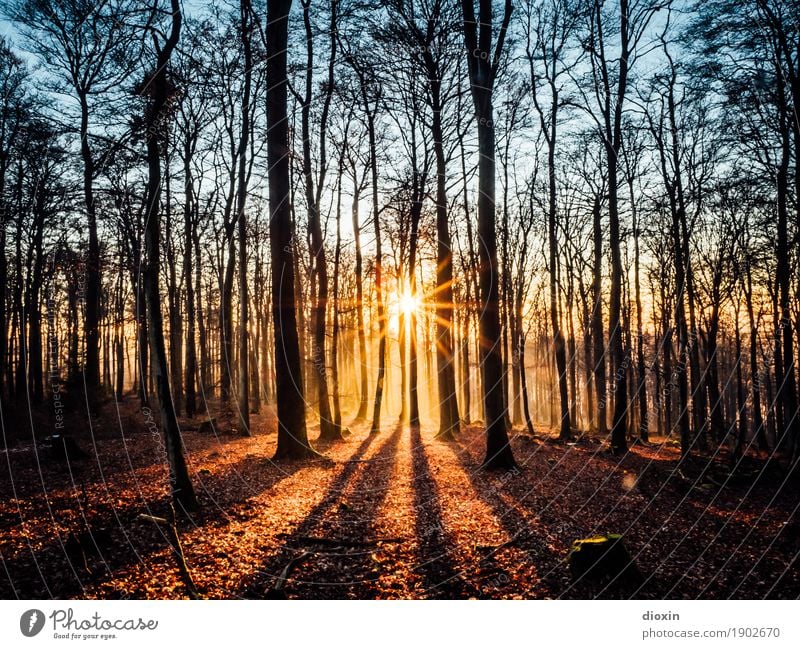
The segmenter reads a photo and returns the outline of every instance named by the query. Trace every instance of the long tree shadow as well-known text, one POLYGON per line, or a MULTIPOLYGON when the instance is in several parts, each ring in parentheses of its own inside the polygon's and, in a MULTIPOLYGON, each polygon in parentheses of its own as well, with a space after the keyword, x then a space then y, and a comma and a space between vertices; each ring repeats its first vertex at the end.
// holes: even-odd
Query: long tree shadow
MULTIPOLYGON (((4 569, 0 574, 0 598, 66 598, 86 596, 87 590, 113 578, 116 573, 136 564, 143 564, 150 556, 172 545, 171 538, 164 525, 142 515, 171 521, 170 498, 165 494, 156 499, 133 500, 121 506, 110 501, 79 503, 74 496, 48 499, 53 518, 62 514, 72 519, 77 506, 84 514, 72 522, 64 522, 70 531, 50 537, 43 545, 32 538, 29 546, 12 557, 3 556, 4 569)), ((248 483, 249 491, 242 499, 231 498, 230 481, 243 476, 266 460, 253 457, 230 465, 217 475, 205 477, 195 486, 204 506, 188 518, 178 520, 178 527, 183 535, 201 527, 213 527, 217 533, 232 522, 252 519, 258 510, 252 500, 291 476, 306 464, 300 462, 278 467, 265 475, 263 466, 259 466, 261 475, 256 483, 248 483)), ((191 553, 191 544, 184 541, 184 550, 191 553)), ((34 528, 37 522, 31 521, 29 525, 34 528)))
MULTIPOLYGON (((84 491, 97 488, 108 489, 108 481, 113 476, 115 484, 119 484, 118 480, 132 480, 135 488, 137 478, 151 470, 159 470, 166 467, 166 459, 159 438, 140 431, 126 438, 98 439, 93 446, 90 441, 81 440, 71 453, 81 453, 80 457, 73 455, 65 457, 62 452, 56 453, 50 444, 43 442, 10 451, 8 462, 0 463, 0 498, 9 499, 13 496, 17 500, 36 500, 42 498, 42 489, 46 489, 49 497, 59 497, 60 492, 71 493, 77 484, 84 491)), ((241 439, 219 436, 199 437, 194 433, 187 446, 187 456, 190 464, 204 465, 212 463, 227 451, 229 443, 240 443, 241 439)), ((259 441, 266 435, 256 435, 253 439, 259 441)), ((0 530, 5 525, 0 520, 0 530)), ((239 451, 234 447, 233 452, 239 451)))
POLYGON ((511 538, 508 542, 497 547, 484 549, 480 562, 488 567, 499 560, 499 553, 512 545, 527 554, 540 577, 540 582, 533 593, 520 593, 514 590, 513 580, 507 584, 503 583, 503 589, 509 588, 513 594, 523 594, 535 597, 550 597, 559 593, 564 587, 566 571, 562 555, 548 542, 549 532, 534 516, 527 516, 519 503, 506 502, 500 495, 504 490, 504 486, 510 479, 518 479, 521 473, 521 469, 513 469, 503 476, 497 476, 493 483, 491 476, 480 469, 480 464, 471 457, 467 451, 457 443, 447 445, 449 450, 460 465, 470 482, 475 493, 491 510, 495 518, 511 538))
POLYGON ((211 474, 202 469, 193 476, 196 492, 203 506, 197 513, 186 513, 185 518, 178 526, 181 530, 209 524, 230 522, 232 520, 243 520, 251 516, 243 516, 241 512, 230 513, 225 510, 226 506, 242 505, 245 510, 256 508, 252 501, 290 477, 300 470, 309 466, 314 462, 323 463, 318 460, 304 460, 276 463, 269 458, 252 455, 223 467, 221 471, 211 474))
POLYGON ((375 549, 364 545, 388 490, 401 431, 399 426, 370 459, 364 461, 363 457, 378 437, 374 435, 368 435, 348 460, 339 475, 333 480, 324 496, 287 537, 280 548, 246 579, 241 596, 250 598, 283 597, 285 583, 276 590, 276 582, 285 571, 286 583, 290 576, 288 567, 298 561, 298 557, 309 558, 319 556, 325 557, 322 567, 312 568, 304 579, 292 579, 293 596, 317 596, 316 592, 308 593, 308 586, 324 589, 326 597, 353 597, 355 588, 369 579, 358 576, 364 571, 354 564, 354 560, 363 562, 363 555, 369 557, 375 549), (339 565, 338 572, 347 574, 351 579, 345 583, 333 581, 327 567, 329 563, 339 565), (391 467, 380 488, 375 490, 374 484, 380 481, 380 470, 388 462, 391 467), (353 503, 343 497, 350 484, 353 503), (333 522, 326 520, 326 515, 334 514, 333 522), (341 568, 343 558, 347 564, 347 568, 341 568), (360 473, 359 479, 353 482, 353 477, 360 473))
POLYGON ((457 545, 453 538, 444 527, 440 496, 430 470, 430 466, 421 437, 419 428, 413 427, 411 434, 412 478, 414 494, 415 529, 419 551, 418 561, 414 569, 423 580, 426 594, 435 598, 468 598, 480 596, 480 590, 466 580, 454 561, 453 552, 457 545))

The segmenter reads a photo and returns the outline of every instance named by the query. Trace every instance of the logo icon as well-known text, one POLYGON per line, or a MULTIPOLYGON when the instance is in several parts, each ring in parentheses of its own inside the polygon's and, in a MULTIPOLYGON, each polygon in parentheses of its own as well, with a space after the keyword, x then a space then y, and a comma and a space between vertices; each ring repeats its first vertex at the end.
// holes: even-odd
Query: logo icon
POLYGON ((22 614, 20 621, 20 629, 23 635, 27 637, 32 637, 37 635, 42 629, 45 623, 45 616, 43 612, 37 609, 30 609, 22 614))

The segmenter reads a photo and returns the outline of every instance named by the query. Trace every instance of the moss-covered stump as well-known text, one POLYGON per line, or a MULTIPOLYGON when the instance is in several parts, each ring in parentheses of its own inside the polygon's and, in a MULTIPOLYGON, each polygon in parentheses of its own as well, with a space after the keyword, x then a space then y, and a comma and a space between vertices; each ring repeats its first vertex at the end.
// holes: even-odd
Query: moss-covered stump
POLYGON ((574 541, 568 556, 568 562, 574 579, 586 579, 594 581, 603 581, 611 579, 621 579, 627 581, 638 581, 641 576, 624 543, 621 534, 607 534, 584 539, 579 539, 574 541))

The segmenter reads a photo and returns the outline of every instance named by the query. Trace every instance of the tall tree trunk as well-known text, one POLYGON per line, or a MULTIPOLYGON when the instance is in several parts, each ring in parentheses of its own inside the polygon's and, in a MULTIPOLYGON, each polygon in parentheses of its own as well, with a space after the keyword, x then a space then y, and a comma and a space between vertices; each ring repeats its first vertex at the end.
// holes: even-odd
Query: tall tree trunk
POLYGON ((95 165, 89 142, 88 124, 89 116, 88 98, 86 92, 79 92, 79 101, 81 113, 80 124, 81 154, 83 162, 83 193, 86 210, 89 242, 86 263, 85 324, 84 322, 86 356, 84 370, 84 380, 86 388, 86 396, 91 407, 95 406, 100 395, 99 334, 101 287, 100 251, 94 190, 95 165))
POLYGON ((234 355, 233 288, 236 272, 236 256, 235 221, 225 225, 225 237, 227 252, 220 293, 219 317, 220 397, 220 408, 226 412, 230 405, 233 371, 234 355))
POLYGON ((471 393, 472 387, 470 363, 469 343, 470 339, 470 315, 471 302, 468 290, 467 291, 465 308, 461 310, 461 332, 460 337, 461 359, 461 370, 463 386, 463 420, 466 425, 471 424, 471 405, 472 397, 471 393))
POLYGON ((688 389, 687 382, 687 366, 689 362, 689 347, 690 343, 685 311, 686 291, 686 265, 684 259, 684 251, 680 231, 680 219, 673 192, 671 192, 672 229, 673 251, 675 266, 675 278, 677 289, 677 293, 675 297, 675 319, 678 332, 679 348, 677 365, 669 379, 669 390, 673 389, 677 381, 678 395, 678 426, 681 442, 681 451, 683 455, 689 454, 692 444, 692 439, 689 418, 688 389))
POLYGON ((149 336, 147 319, 144 280, 144 273, 140 271, 143 267, 140 253, 135 251, 133 262, 134 266, 133 282, 134 290, 134 314, 137 330, 137 372, 138 376, 137 393, 141 406, 147 406, 149 402, 148 380, 149 372, 149 336))
MULTIPOLYGON (((419 234, 419 227, 422 211, 422 202, 425 182, 424 178, 420 179, 419 174, 415 169, 413 196, 411 208, 411 227, 409 245, 409 266, 408 271, 410 295, 417 300, 416 260, 419 234)), ((418 368, 417 319, 415 308, 408 312, 409 324, 409 422, 411 426, 419 426, 418 368)))
MULTIPOLYGON (((517 348, 515 356, 518 360, 519 366, 519 372, 521 387, 521 397, 525 423, 529 435, 534 435, 534 428, 529 407, 529 400, 527 384, 527 375, 525 365, 525 353, 526 339, 521 325, 519 323, 517 333, 517 348)), ((523 292, 522 277, 518 281, 518 285, 515 303, 516 315, 517 322, 522 323, 523 292)), ((525 250, 527 253, 527 244, 525 244, 525 250)))
POLYGON ((640 253, 639 242, 640 232, 638 214, 635 201, 635 195, 632 178, 630 178, 629 185, 633 223, 632 224, 634 244, 634 287, 636 307, 636 325, 637 329, 636 342, 637 366, 636 372, 637 380, 636 396, 639 407, 639 415, 638 438, 645 443, 649 441, 647 382, 644 351, 643 312, 641 293, 640 268, 640 253))
POLYGON ((566 442, 571 438, 571 420, 569 406, 565 341, 561 323, 558 294, 559 282, 559 264, 557 226, 557 196, 555 158, 558 95, 555 91, 552 101, 550 127, 548 137, 548 242, 550 275, 549 284, 549 307, 559 391, 560 409, 559 441, 566 442))
POLYGON ((740 311, 741 303, 738 299, 734 311, 734 333, 736 362, 736 403, 737 413, 736 438, 732 460, 734 467, 736 461, 740 458, 744 450, 747 430, 747 419, 746 396, 743 378, 742 365, 742 358, 743 354, 742 347, 740 325, 740 311))
POLYGON ((593 273, 592 288, 593 306, 591 316, 591 325, 593 348, 593 361, 595 388, 597 399, 597 413, 598 433, 603 436, 607 434, 607 404, 605 347, 603 325, 602 267, 603 242, 602 237, 601 207, 600 196, 595 196, 593 204, 593 273))
MULTIPOLYGON (((682 175, 679 130, 676 114, 676 104, 674 94, 676 74, 670 58, 671 75, 667 96, 667 104, 671 145, 672 167, 674 171, 674 185, 671 190, 674 195, 674 209, 679 232, 672 236, 680 236, 675 241, 676 251, 679 246, 681 250, 682 275, 684 286, 678 285, 679 294, 684 295, 688 305, 689 318, 688 331, 681 344, 685 347, 684 352, 688 357, 692 387, 692 415, 695 440, 686 439, 686 443, 693 444, 696 439, 701 446, 705 446, 706 430, 706 405, 705 392, 700 370, 699 342, 696 322, 694 282, 689 239, 686 204, 682 175)), ((688 422, 681 423, 682 438, 688 422)), ((682 452, 689 452, 684 449, 682 440, 682 452)), ((683 308, 681 302, 678 308, 683 308)))
POLYGON ((268 169, 270 216, 270 239, 272 266, 272 296, 278 424, 278 443, 275 459, 303 458, 315 454, 307 438, 300 351, 295 308, 295 265, 292 222, 289 202, 290 192, 289 161, 290 156, 287 111, 287 68, 288 22, 291 0, 270 0, 267 9, 267 129, 268 169))
POLYGON ((586 424, 590 431, 596 427, 596 413, 594 401, 594 389, 592 384, 594 375, 593 370, 593 362, 591 324, 588 296, 588 290, 583 282, 582 275, 579 275, 580 281, 579 290, 580 290, 582 309, 582 315, 581 319, 582 323, 584 372, 583 383, 585 388, 586 404, 585 412, 586 424))
MULTIPOLYGON (((790 253, 788 230, 788 218, 789 200, 788 177, 790 162, 790 122, 794 119, 790 114, 783 93, 783 87, 780 83, 781 155, 776 175, 777 203, 776 279, 777 289, 777 307, 776 314, 779 318, 776 329, 776 359, 782 354, 780 365, 782 372, 777 394, 781 406, 782 422, 777 432, 778 438, 775 445, 780 449, 790 451, 796 458, 798 441, 800 437, 800 419, 798 415, 798 400, 796 388, 793 334, 793 326, 791 316, 791 304, 792 298, 790 294, 791 280, 790 253)), ((782 72, 778 65, 779 79, 782 72)), ((778 366, 776 362, 776 380, 778 366)))
MULTIPOLYGON (((567 365, 569 373, 569 394, 573 395, 569 402, 569 407, 571 426, 578 428, 578 401, 577 372, 577 353, 574 321, 572 288, 570 288, 566 302, 567 312, 567 365)), ((572 283, 573 279, 568 280, 572 283)))
POLYGON ((360 399, 355 421, 359 422, 365 420, 367 415, 368 393, 367 349, 365 327, 363 291, 363 262, 360 237, 361 228, 359 214, 359 191, 358 182, 356 179, 353 193, 351 214, 354 235, 355 255, 356 306, 357 324, 357 335, 359 355, 359 389, 360 399))
POLYGON ((509 240, 510 232, 508 200, 508 152, 511 136, 507 136, 503 153, 503 204, 502 213, 501 242, 500 275, 501 279, 500 294, 500 328, 502 336, 502 391, 504 402, 504 409, 505 425, 508 430, 512 429, 513 424, 510 416, 509 379, 509 333, 511 316, 510 279, 510 269, 509 240))
POLYGON ((611 254, 611 282, 609 308, 609 344, 612 360, 612 392, 614 403, 611 437, 612 452, 619 455, 627 450, 627 359, 625 355, 623 341, 623 325, 621 317, 623 272, 621 257, 621 243, 617 188, 617 159, 618 149, 607 146, 609 183, 609 246, 611 254))
POLYGON ((370 166, 371 172, 373 225, 375 237, 375 281, 379 335, 378 368, 373 409, 373 414, 370 434, 377 434, 380 430, 380 419, 386 369, 387 325, 386 310, 383 291, 381 234, 378 202, 379 198, 378 191, 377 148, 375 122, 375 113, 370 111, 365 84, 362 82, 362 97, 367 117, 370 157, 370 166))
POLYGON ((172 29, 167 40, 159 51, 157 64, 149 84, 152 94, 146 117, 147 125, 147 151, 148 173, 145 238, 145 248, 147 256, 145 271, 145 294, 147 305, 149 338, 153 361, 153 372, 165 438, 165 445, 170 468, 170 476, 173 499, 177 505, 188 511, 196 510, 198 506, 184 457, 183 446, 169 383, 169 370, 164 338, 159 287, 160 249, 160 212, 161 178, 160 141, 164 135, 168 109, 170 85, 167 76, 167 67, 172 53, 178 41, 182 19, 179 0, 172 0, 172 29))
POLYGON ((236 220, 238 225, 239 263, 239 319, 238 342, 238 407, 239 433, 250 436, 250 383, 249 352, 249 306, 247 264, 247 220, 245 212, 248 186, 247 159, 250 136, 250 104, 253 60, 251 44, 251 30, 250 26, 251 12, 250 0, 240 0, 241 32, 244 57, 244 87, 242 99, 242 114, 241 137, 239 147, 239 158, 236 220))
POLYGON ((326 322, 329 282, 320 212, 320 194, 324 183, 326 164, 326 141, 327 121, 334 85, 334 71, 336 52, 335 32, 337 2, 333 2, 331 16, 331 49, 328 62, 328 74, 320 122, 319 151, 320 178, 315 192, 311 153, 311 104, 313 96, 313 72, 314 68, 313 37, 310 14, 311 0, 302 0, 307 53, 305 94, 301 114, 301 121, 303 157, 303 171, 308 217, 308 225, 311 236, 312 271, 316 280, 316 295, 312 297, 312 365, 316 381, 320 427, 320 439, 327 440, 341 439, 341 429, 334 420, 331 410, 327 373, 326 322))
POLYGON ((123 279, 122 270, 120 270, 116 292, 115 337, 114 341, 115 349, 116 372, 115 383, 115 393, 117 401, 123 400, 125 371, 125 348, 124 321, 125 323, 124 310, 125 302, 123 290, 123 279))
MULTIPOLYGON (((431 78, 432 116, 431 134, 433 138, 436 163, 436 211, 437 255, 436 288, 434 295, 436 314, 436 354, 439 410, 439 427, 438 436, 444 439, 453 439, 460 429, 460 420, 456 392, 453 340, 453 292, 452 245, 448 219, 446 180, 446 163, 441 115, 440 81, 437 74, 431 78)), ((470 370, 467 366, 465 377, 470 370)))
POLYGON ((165 186, 165 236, 168 271, 168 288, 169 349, 170 383, 174 406, 177 416, 181 413, 183 379, 182 374, 182 349, 183 329, 180 308, 180 300, 177 274, 178 262, 176 255, 172 231, 171 187, 170 156, 166 155, 165 160, 164 180, 165 186))
MULTIPOLYGON (((197 373, 196 338, 196 317, 193 257, 192 253, 194 243, 193 190, 192 158, 193 148, 191 138, 187 135, 184 145, 183 159, 184 173, 184 283, 186 291, 186 332, 185 384, 185 404, 187 417, 192 418, 196 415, 196 377, 197 373)), ((194 262, 199 265, 199 258, 194 262)))
POLYGON ((200 357, 199 376, 201 392, 203 396, 203 406, 207 407, 207 395, 212 386, 211 351, 207 333, 209 329, 206 319, 208 311, 203 309, 202 259, 199 234, 194 226, 193 233, 195 258, 194 273, 196 306, 197 310, 196 317, 198 340, 198 346, 200 350, 200 357))
POLYGON ((339 366, 338 354, 340 334, 339 294, 340 286, 341 250, 341 212, 343 161, 343 154, 339 160, 338 173, 339 182, 337 183, 336 200, 336 241, 334 255, 333 307, 332 312, 333 321, 332 325, 331 360, 332 396, 334 424, 337 429, 341 430, 341 416, 339 366))
POLYGON ((506 404, 503 392, 503 362, 501 356, 501 338, 498 285, 499 273, 497 253, 495 205, 495 136, 493 120, 493 86, 512 9, 511 0, 506 0, 504 15, 494 50, 490 52, 493 25, 491 0, 480 0, 480 37, 472 0, 461 0, 470 81, 478 130, 479 173, 478 188, 479 193, 478 204, 479 276, 481 307, 479 322, 480 351, 483 383, 483 398, 486 423, 487 448, 483 467, 490 469, 509 469, 516 466, 506 428, 506 404))
MULTIPOLYGON (((406 313, 401 310, 398 315, 398 351, 400 371, 401 376, 400 383, 400 409, 399 420, 402 424, 408 422, 409 417, 408 412, 408 365, 407 361, 408 353, 408 329, 409 325, 406 313)), ((402 277, 402 273, 398 274, 402 277)))
POLYGON ((719 386, 719 373, 718 342, 720 301, 719 288, 722 279, 721 272, 717 272, 714 279, 712 312, 709 318, 708 325, 706 352, 706 365, 705 382, 708 393, 712 437, 717 442, 721 442, 726 434, 726 425, 724 419, 724 405, 719 386))
POLYGON ((750 373, 752 403, 751 412, 751 436, 756 442, 757 448, 762 451, 768 451, 768 445, 761 407, 761 391, 758 355, 758 333, 753 304, 752 272, 750 259, 747 259, 744 277, 745 298, 749 324, 749 339, 750 373))
POLYGON ((499 304, 497 248, 494 207, 494 138, 494 131, 490 125, 492 117, 490 98, 475 102, 483 108, 479 116, 479 194, 478 205, 479 275, 481 302, 479 330, 484 397, 484 406, 487 435, 487 449, 484 466, 493 469, 507 469, 515 466, 506 428, 506 402, 503 392, 503 364, 501 356, 501 338, 499 304))
POLYGON ((520 328, 521 324, 518 319, 516 305, 516 291, 512 286, 512 294, 510 298, 511 357, 512 365, 512 383, 511 388, 512 424, 518 426, 523 423, 521 397, 520 366, 519 352, 520 328))

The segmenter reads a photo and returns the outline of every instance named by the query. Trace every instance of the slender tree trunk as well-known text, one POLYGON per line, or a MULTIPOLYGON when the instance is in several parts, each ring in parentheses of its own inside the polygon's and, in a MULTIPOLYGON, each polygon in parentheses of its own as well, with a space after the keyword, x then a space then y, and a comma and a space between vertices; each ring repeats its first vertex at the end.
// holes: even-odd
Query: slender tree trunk
POLYGON ((499 306, 497 249, 494 208, 495 171, 494 156, 494 132, 492 126, 491 96, 475 101, 483 109, 479 114, 479 175, 478 228, 480 266, 479 275, 482 308, 479 319, 481 360, 484 394, 484 406, 487 435, 487 448, 484 466, 489 469, 508 469, 515 466, 506 428, 506 403, 503 392, 503 367, 501 355, 501 339, 499 306))
MULTIPOLYGON (((188 134, 184 146, 183 164, 184 168, 184 202, 184 283, 186 290, 186 311, 185 315, 187 328, 186 339, 185 377, 185 401, 187 417, 192 418, 196 415, 196 388, 197 360, 195 344, 196 340, 196 324, 195 290, 193 274, 193 257, 192 253, 194 243, 193 190, 192 157, 193 147, 188 134)), ((199 258, 195 261, 199 266, 199 258)))
POLYGON ((492 40, 492 0, 480 0, 480 38, 472 0, 461 0, 470 81, 478 130, 478 192, 479 277, 481 306, 479 321, 479 332, 487 445, 484 467, 488 469, 509 469, 516 466, 506 428, 507 413, 505 396, 503 392, 503 361, 501 355, 501 333, 498 290, 499 270, 497 255, 495 203, 495 139, 492 97, 499 59, 512 11, 511 0, 505 2, 504 15, 494 50, 490 51, 492 40))
POLYGON ((580 274, 579 275, 579 288, 581 300, 582 312, 581 318, 582 324, 584 375, 583 380, 586 399, 585 418, 585 422, 589 430, 595 429, 596 423, 596 413, 594 405, 593 374, 592 348, 591 329, 591 322, 588 298, 588 291, 580 274))
POLYGON ((712 305, 712 310, 708 323, 706 354, 706 366, 705 381, 708 392, 712 436, 715 441, 721 442, 727 432, 724 417, 724 405, 719 386, 719 369, 718 348, 719 314, 720 307, 719 284, 723 280, 719 272, 714 279, 714 301, 712 305))
POLYGON ((641 297, 639 231, 638 213, 635 203, 635 195, 633 187, 633 182, 631 178, 629 185, 632 209, 634 248, 634 287, 636 307, 636 324, 637 328, 636 343, 637 365, 637 383, 636 396, 639 407, 639 427, 638 438, 644 442, 649 442, 649 432, 646 370, 644 352, 643 310, 641 297))
POLYGON ((510 298, 511 341, 512 379, 511 395, 512 412, 512 424, 518 426, 523 423, 522 414, 520 372, 519 343, 521 335, 520 330, 521 325, 517 317, 516 300, 516 289, 512 289, 512 294, 510 298))
POLYGON ((91 407, 95 406, 100 395, 99 336, 101 286, 100 251, 94 191, 95 164, 89 142, 88 124, 89 116, 88 96, 83 92, 79 92, 79 101, 81 110, 80 127, 81 154, 83 161, 83 192, 86 209, 89 243, 86 262, 85 325, 85 340, 86 358, 84 370, 84 380, 86 387, 86 395, 91 407))
POLYGON ((793 334, 793 326, 791 316, 791 304, 792 298, 790 294, 791 280, 790 255, 788 228, 789 191, 788 186, 788 175, 790 163, 789 123, 790 119, 784 98, 781 97, 781 110, 782 152, 776 175, 777 195, 777 212, 776 273, 777 295, 776 359, 782 355, 780 366, 782 373, 777 391, 782 413, 782 422, 777 431, 778 437, 776 445, 780 450, 787 450, 796 457, 798 440, 800 436, 800 418, 798 418, 798 400, 796 388, 793 334))
POLYGON ((250 436, 250 383, 249 352, 249 305, 247 265, 247 229, 246 204, 248 184, 247 163, 250 134, 250 106, 253 58, 252 54, 250 26, 251 12, 250 0, 240 0, 241 34, 244 56, 244 87, 242 99, 242 114, 241 137, 239 147, 237 203, 236 221, 238 226, 239 288, 238 372, 238 407, 239 433, 250 436))
POLYGON ((319 157, 320 175, 318 188, 315 193, 311 154, 311 105, 313 94, 313 71, 314 67, 313 36, 310 15, 311 0, 302 0, 307 53, 305 95, 301 112, 301 121, 303 157, 303 172, 309 227, 311 238, 312 272, 316 281, 316 295, 312 295, 312 366, 314 371, 320 419, 320 439, 327 440, 341 439, 341 428, 336 425, 331 410, 327 373, 326 322, 329 282, 319 204, 320 192, 324 181, 326 161, 326 139, 327 119, 333 90, 336 41, 333 35, 336 27, 336 1, 332 5, 331 28, 331 50, 328 62, 328 75, 320 125, 320 144, 319 157))
POLYGON ((745 298, 749 324, 749 339, 750 373, 752 403, 751 412, 751 437, 756 440, 757 448, 762 451, 768 451, 768 445, 761 407, 761 390, 758 354, 758 333, 753 304, 752 271, 749 258, 746 262, 745 277, 745 298))
POLYGON ((200 387, 203 398, 203 405, 206 406, 207 395, 212 388, 212 373, 211 362, 212 352, 207 334, 209 327, 206 320, 209 310, 203 308, 202 263, 202 258, 199 237, 196 226, 193 231, 195 259, 194 272, 196 306, 197 310, 196 317, 198 340, 198 346, 200 350, 200 365, 198 374, 200 379, 200 387))
MULTIPOLYGON (((253 317, 254 337, 250 342, 250 359, 249 363, 250 377, 250 412, 257 414, 261 412, 262 390, 263 385, 260 372, 261 362, 264 352, 264 340, 263 336, 261 299, 254 294, 254 301, 255 313, 253 317)), ((264 287, 263 275, 260 271, 260 250, 261 244, 259 240, 254 256, 256 268, 254 274, 254 286, 264 287)))
POLYGON ((574 322, 572 289, 570 287, 567 299, 567 365, 569 373, 569 393, 572 397, 569 401, 569 407, 571 427, 578 428, 578 400, 579 396, 577 382, 577 356, 575 330, 574 322))
POLYGON ((603 320, 602 275, 602 255, 603 249, 600 196, 596 196, 593 205, 593 274, 592 288, 593 304, 591 318, 591 324, 593 348, 593 360, 595 387, 597 398, 597 413, 598 433, 602 436, 607 435, 607 409, 605 345, 604 341, 603 320))
POLYGON ((407 359, 408 355, 407 351, 408 347, 408 323, 406 314, 401 310, 398 315, 398 353, 401 379, 400 382, 400 409, 399 420, 402 424, 408 422, 409 417, 408 412, 408 368, 407 359))
POLYGON ((343 160, 343 155, 339 162, 338 173, 339 180, 337 184, 336 201, 336 241, 334 255, 333 314, 331 352, 332 391, 334 426, 341 431, 341 416, 338 351, 339 347, 340 329, 339 300, 341 257, 341 211, 343 160))
POLYGON ((556 102, 559 102, 557 93, 553 99, 554 104, 551 114, 551 126, 548 141, 548 241, 550 274, 549 287, 549 307, 551 324, 553 335, 554 352, 558 379, 560 406, 559 440, 563 442, 568 441, 571 437, 571 420, 569 406, 565 344, 561 323, 558 294, 559 280, 559 263, 557 229, 556 178, 555 174, 556 102))
POLYGON ((741 305, 738 299, 734 311, 735 326, 734 331, 736 362, 736 383, 737 432, 732 460, 734 467, 736 461, 742 454, 745 447, 746 434, 747 430, 747 417, 746 396, 743 378, 742 365, 742 358, 743 354, 741 338, 739 309, 741 305))
POLYGON ((122 284, 122 274, 120 273, 117 290, 117 299, 115 337, 114 343, 115 347, 115 359, 116 363, 115 390, 116 398, 118 402, 123 399, 125 371, 125 352, 124 319, 124 302, 122 284))
MULTIPOLYGON (((521 387, 521 397, 525 423, 529 435, 534 435, 534 428, 529 407, 529 400, 527 384, 527 374, 525 364, 525 354, 526 338, 520 324, 518 327, 518 347, 516 355, 519 363, 519 372, 521 387)), ((520 279, 515 302, 516 314, 517 323, 522 323, 522 314, 523 298, 522 281, 520 279)))
MULTIPOLYGON (((679 295, 686 297, 680 300, 679 308, 683 310, 683 300, 687 300, 689 316, 688 332, 682 335, 683 353, 687 355, 692 387, 692 415, 695 440, 698 440, 701 446, 705 446, 706 428, 706 400, 700 370, 698 335, 696 323, 694 282, 689 243, 689 234, 681 168, 681 155, 679 145, 679 131, 676 115, 676 105, 674 96, 675 72, 673 68, 667 95, 667 104, 671 144, 672 166, 674 170, 674 185, 671 190, 674 195, 673 210, 678 223, 672 227, 678 230, 674 235, 676 251, 680 248, 681 254, 681 281, 678 285, 679 295)), ((682 439, 688 427, 688 412, 687 421, 681 423, 682 439)), ((686 327, 684 314, 682 326, 679 320, 679 334, 681 326, 686 327)), ((690 445, 695 442, 686 437, 685 441, 690 445)), ((685 365, 681 371, 685 372, 685 365)), ((679 365, 685 361, 679 361, 679 365)))
MULTIPOLYGON (((435 300, 436 316, 436 353, 439 411, 439 427, 438 436, 444 439, 453 439, 459 431, 460 421, 456 392, 453 340, 453 297, 452 242, 449 228, 447 204, 446 175, 446 163, 441 116, 440 81, 436 74, 431 80, 432 110, 432 132, 436 162, 436 206, 437 260, 435 300)), ((466 377, 470 369, 467 366, 466 377)))
POLYGON ((164 46, 159 50, 157 64, 149 85, 152 89, 152 96, 147 112, 147 152, 148 172, 145 241, 145 248, 147 256, 145 271, 145 294, 147 305, 149 337, 153 361, 153 372, 165 438, 165 445, 170 468, 170 476, 173 499, 177 505, 188 511, 196 510, 198 506, 185 461, 181 436, 170 390, 168 361, 165 346, 159 289, 160 247, 160 207, 161 183, 160 139, 164 136, 169 100, 169 83, 167 75, 168 62, 179 38, 182 19, 179 0, 172 0, 172 30, 164 46))
POLYGON ((624 453, 627 449, 627 358, 624 351, 623 338, 623 325, 621 317, 621 305, 623 271, 621 257, 621 242, 617 190, 617 151, 612 147, 608 147, 609 199, 609 246, 611 254, 611 282, 609 312, 609 344, 612 360, 612 394, 614 398, 613 420, 611 436, 611 449, 616 454, 624 453))
MULTIPOLYGON (((418 325, 417 321, 416 310, 412 310, 408 315, 409 323, 409 420, 410 426, 420 426, 418 387, 418 368, 417 331, 418 325)), ((424 180, 420 181, 419 178, 415 178, 414 198, 411 208, 411 228, 409 246, 409 267, 408 271, 410 295, 417 299, 416 263, 419 232, 419 224, 421 217, 424 180)), ((416 177, 418 172, 414 171, 416 177)))
POLYGON ((360 237, 359 198, 358 180, 354 180, 355 184, 351 211, 354 236, 355 252, 356 309, 357 321, 357 333, 359 357, 360 380, 359 384, 360 394, 359 406, 355 420, 359 422, 365 420, 367 415, 368 393, 367 350, 365 327, 363 291, 363 262, 360 237))
MULTIPOLYGON (((366 79, 361 77, 361 93, 363 104, 367 119, 372 193, 372 200, 373 226, 375 238, 375 284, 379 335, 378 366, 370 434, 377 434, 380 430, 380 420, 386 370, 387 342, 387 322, 383 288, 383 264, 380 222, 378 205, 379 199, 377 155, 377 140, 375 122, 375 118, 378 108, 378 100, 373 110, 370 109, 369 100, 367 92, 366 79)), ((363 71, 359 71, 359 75, 363 75, 363 71)))
POLYGON ((178 265, 175 250, 172 231, 171 186, 170 157, 165 155, 164 183, 165 187, 165 202, 164 235, 168 269, 168 284, 167 291, 168 303, 170 383, 176 415, 180 415, 182 400, 182 349, 183 329, 181 316, 177 270, 178 265))
POLYGON ((689 362, 689 352, 688 348, 690 344, 685 312, 686 288, 686 267, 683 255, 683 247, 680 232, 680 220, 674 198, 671 195, 673 252, 675 263, 675 278, 677 289, 677 293, 675 297, 675 316, 679 342, 678 363, 669 378, 669 390, 673 389, 677 382, 678 394, 678 425, 681 441, 681 451, 683 455, 689 454, 692 444, 692 439, 689 418, 688 389, 687 382, 687 366, 689 362))
POLYGON ((289 141, 287 110, 287 69, 288 23, 291 0, 270 0, 267 9, 267 136, 270 215, 270 237, 272 268, 272 302, 275 345, 275 369, 277 389, 278 433, 277 459, 303 458, 315 454, 307 438, 299 340, 296 321, 295 284, 295 258, 292 244, 293 232, 290 208, 289 141))
POLYGON ((146 407, 149 402, 148 379, 149 373, 149 336, 146 309, 146 304, 144 282, 144 274, 140 270, 143 266, 140 253, 135 252, 133 262, 135 267, 133 279, 135 302, 134 306, 137 331, 137 368, 138 372, 137 395, 141 405, 146 407))
POLYGON ((234 357, 233 288, 236 272, 236 254, 235 223, 228 223, 225 227, 226 234, 225 236, 227 252, 222 283, 220 288, 219 327, 220 343, 219 347, 220 357, 220 407, 225 412, 230 405, 234 357))
POLYGON ((471 307, 469 293, 467 293, 465 308, 461 312, 462 325, 461 326, 461 338, 460 343, 464 402, 463 403, 463 420, 466 425, 471 424, 471 405, 472 397, 471 393, 472 387, 470 363, 469 343, 470 339, 470 309, 471 307))

